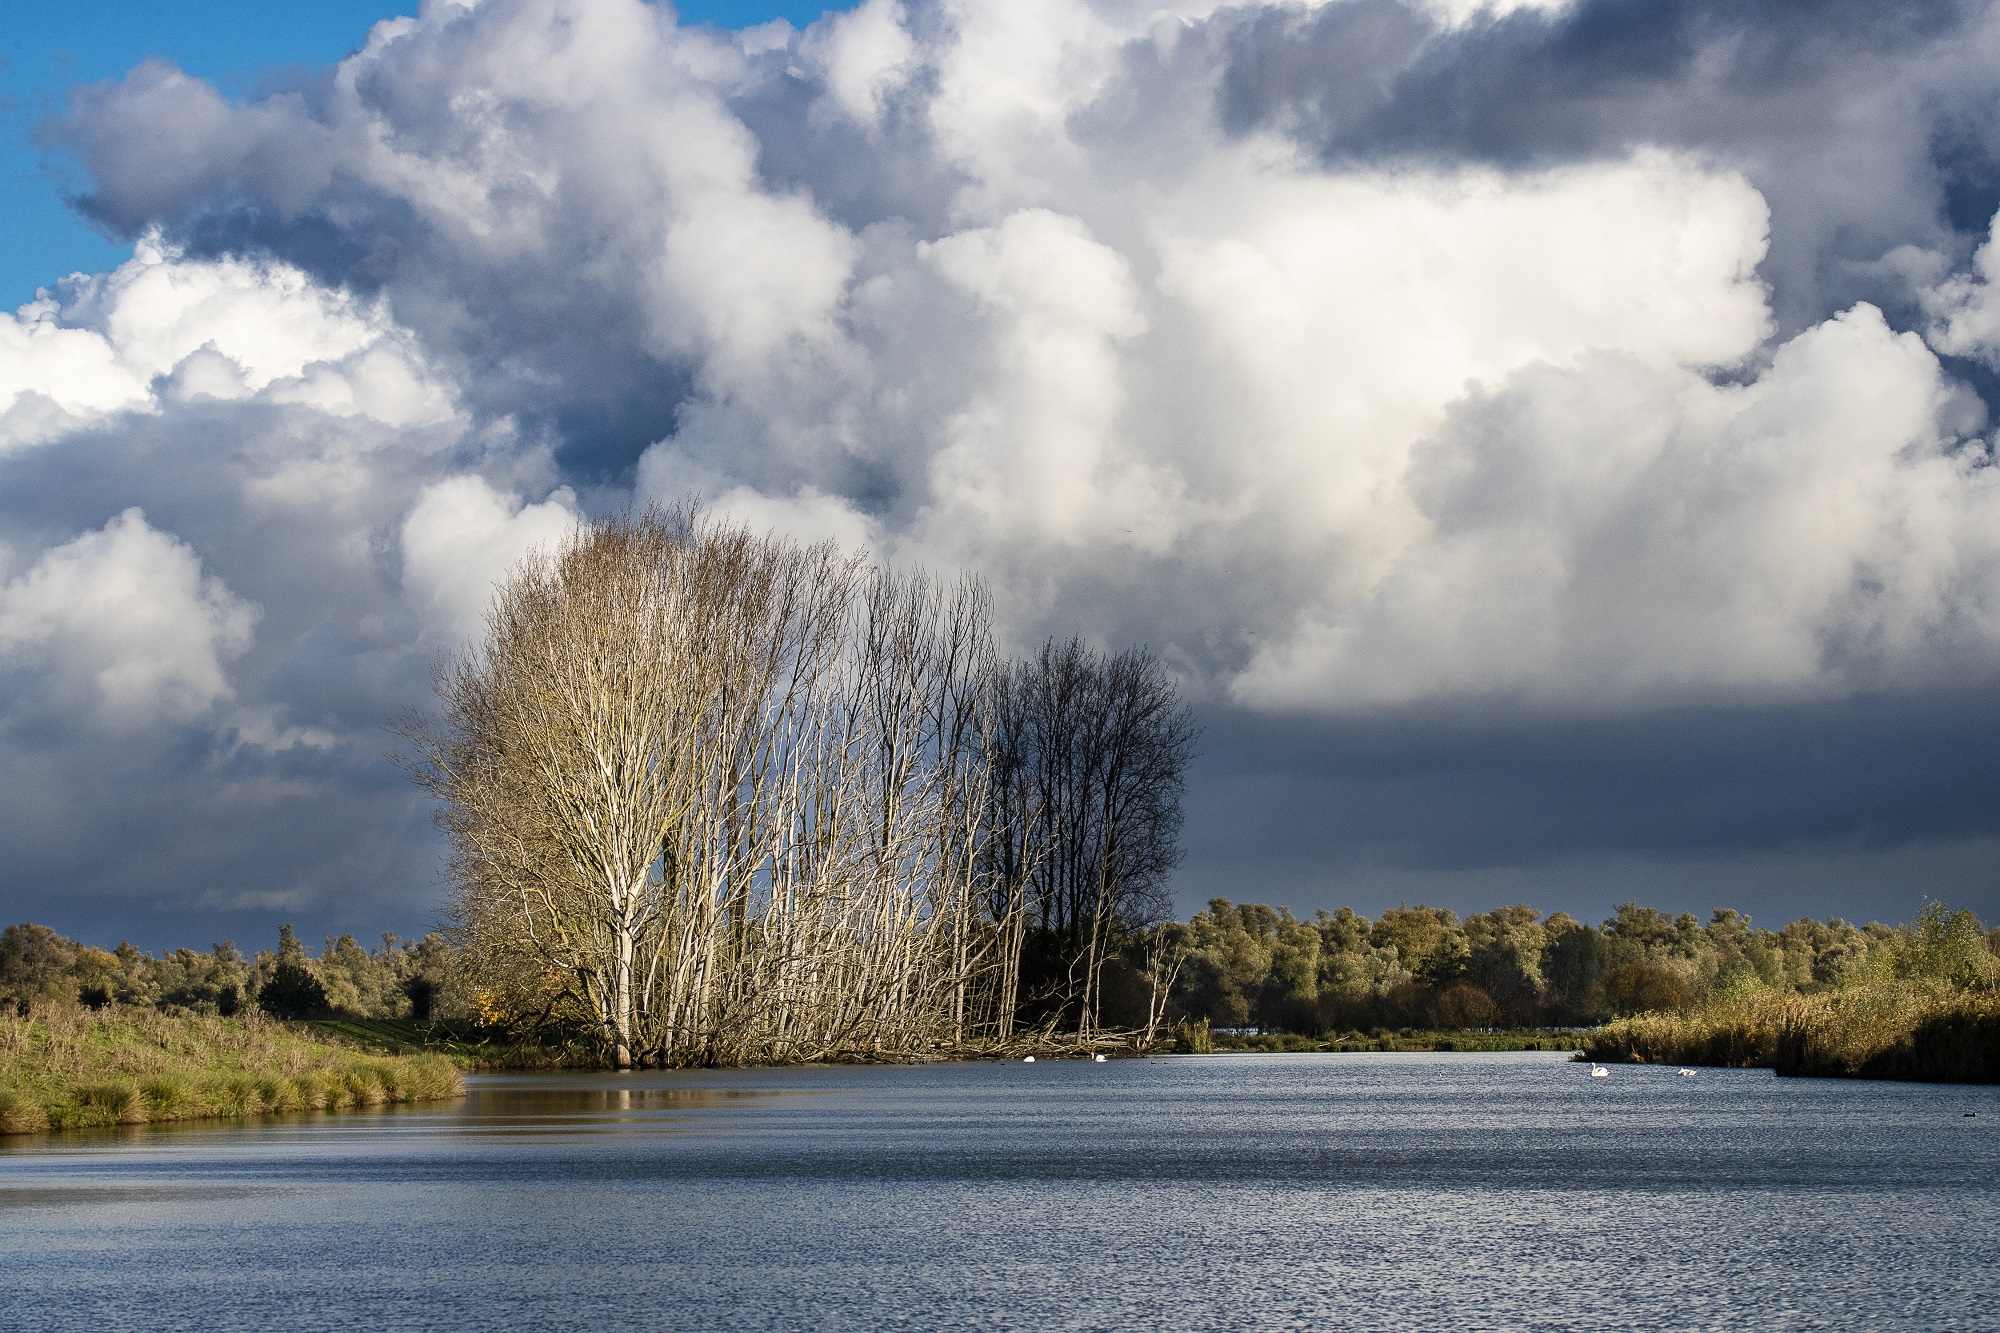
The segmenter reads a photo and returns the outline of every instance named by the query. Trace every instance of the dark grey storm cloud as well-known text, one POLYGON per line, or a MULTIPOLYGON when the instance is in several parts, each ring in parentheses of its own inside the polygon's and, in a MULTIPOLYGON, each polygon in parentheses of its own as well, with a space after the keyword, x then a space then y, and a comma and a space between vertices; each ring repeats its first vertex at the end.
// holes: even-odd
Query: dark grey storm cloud
POLYGON ((1390 1, 1156 8, 1115 0, 876 0, 799 30, 693 31, 638 0, 440 0, 379 28, 341 65, 238 101, 159 62, 75 93, 49 132, 87 172, 83 212, 142 244, 125 269, 66 283, 0 327, 0 792, 9 802, 0 913, 167 944, 213 932, 423 926, 438 896, 426 812, 385 759, 384 720, 425 700, 430 660, 471 633, 493 576, 586 513, 695 489, 745 519, 988 577, 1015 645, 1054 631, 1159 647, 1211 724, 1191 799, 1184 905, 1212 893, 1313 905, 1523 899, 1593 915, 1634 894, 1675 907, 1902 917, 1928 889, 1993 910, 2000 835, 1989 756, 2000 725, 2000 502, 1987 409, 2000 378, 2000 247, 1983 248, 2000 196, 2000 8, 1992 4, 1390 1))
POLYGON ((1624 0, 1587 0, 1551 11, 1526 8, 1452 27, 1390 0, 1299 11, 1249 11, 1228 38, 1222 114, 1233 129, 1284 117, 1333 157, 1426 154, 1449 158, 1479 156, 1515 164, 1594 154, 1660 140, 1711 146, 1764 143, 1788 131, 1823 135, 1843 99, 1902 82, 1905 94, 1956 94, 1965 113, 1978 96, 1961 59, 1967 39, 1982 36, 1986 7, 1973 3, 1873 3, 1863 0, 1805 6, 1778 0, 1666 0, 1643 6, 1624 0), (1959 86, 1940 86, 1939 66, 1956 67, 1959 86), (1916 88, 1906 86, 1914 65, 1930 77, 1916 88))
POLYGON ((1502 883, 1536 905, 1595 917, 1609 903, 1636 895, 1674 912, 1734 905, 1763 918, 1808 910, 1856 919, 1909 916, 1928 895, 2000 914, 2000 889, 1992 875, 1993 810, 2000 801, 2000 707, 1989 694, 1888 698, 1752 710, 1673 710, 1637 719, 1541 720, 1426 715, 1354 720, 1213 714, 1203 768, 1211 803, 1198 815, 1197 850, 1181 895, 1267 896, 1303 908, 1425 899, 1467 911, 1484 910, 1502 883), (1770 863, 1762 877, 1727 869, 1760 859, 1770 863), (1313 828, 1310 846, 1285 831, 1313 828), (1275 860, 1268 850, 1289 844, 1297 851, 1275 860))

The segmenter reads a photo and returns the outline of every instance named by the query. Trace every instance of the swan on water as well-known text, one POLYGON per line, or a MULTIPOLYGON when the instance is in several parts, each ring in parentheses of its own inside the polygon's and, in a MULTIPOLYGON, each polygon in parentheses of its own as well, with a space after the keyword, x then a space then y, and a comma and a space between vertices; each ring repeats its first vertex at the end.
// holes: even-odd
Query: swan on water
POLYGON ((1609 1070, 1592 1061, 1591 1066, 1590 1077, 1595 1078, 1608 1078, 1609 1074, 1609 1070))
POLYGON ((1101 1063, 1106 1062, 1108 1058, 1106 1055, 1100 1053, 1093 1056, 1094 1062, 1101 1063))
POLYGON ((1023 1058, 1023 1063, 1034 1063, 1036 1059, 1032 1054, 1023 1058))
POLYGON ((1681 1068, 1678 1072, 1679 1076, 1685 1078, 1692 1078, 1696 1076, 1696 1070, 1685 1068, 1681 1068))

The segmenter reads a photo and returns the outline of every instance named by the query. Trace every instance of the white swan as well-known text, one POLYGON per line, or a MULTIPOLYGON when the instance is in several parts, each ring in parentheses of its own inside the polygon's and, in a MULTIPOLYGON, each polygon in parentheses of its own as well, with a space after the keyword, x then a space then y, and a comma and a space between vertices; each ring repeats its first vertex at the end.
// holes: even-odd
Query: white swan
POLYGON ((1108 1057, 1102 1053, 1093 1055, 1093 1061, 1099 1063, 1103 1063, 1107 1061, 1108 1057))
POLYGON ((1023 1063, 1033 1063, 1036 1061, 1036 1057, 1032 1055, 1029 1055, 1023 1058, 1023 1063))
POLYGON ((1696 1076, 1696 1070, 1685 1068, 1678 1069, 1679 1076, 1685 1078, 1692 1078, 1696 1076))
POLYGON ((1608 1078, 1609 1074, 1609 1070, 1592 1061, 1591 1066, 1590 1077, 1595 1078, 1608 1078))

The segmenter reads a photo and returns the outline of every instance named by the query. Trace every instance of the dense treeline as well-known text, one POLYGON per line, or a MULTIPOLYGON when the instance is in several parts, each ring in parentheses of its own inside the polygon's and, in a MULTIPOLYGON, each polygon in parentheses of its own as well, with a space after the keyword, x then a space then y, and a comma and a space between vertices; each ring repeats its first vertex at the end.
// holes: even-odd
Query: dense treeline
POLYGON ((287 1019, 333 1017, 427 1020, 451 1011, 469 1019, 477 1015, 473 1002, 464 994, 457 954, 438 933, 407 941, 385 932, 380 947, 366 950, 350 934, 327 940, 316 958, 305 949, 289 924, 281 928, 277 948, 246 957, 228 940, 201 951, 183 948, 153 956, 125 942, 109 951, 77 943, 44 926, 22 923, 0 930, 0 1012, 11 1011, 24 1017, 52 1009, 130 1007, 176 1014, 230 1016, 253 1011, 287 1019))
MULTIPOLYGON (((1837 918, 1796 920, 1777 930, 1760 929, 1736 910, 1717 909, 1707 922, 1626 902, 1598 926, 1520 905, 1459 919, 1448 910, 1420 905, 1391 908, 1373 921, 1345 908, 1301 922, 1288 909, 1216 899, 1186 924, 1167 923, 1144 933, 1153 947, 1179 959, 1171 1000, 1178 1015, 1224 1027, 1254 1026, 1302 1033, 1416 1027, 1462 1028, 1594 1025, 1617 1017, 1655 1011, 1680 1011, 1751 986, 1808 994, 1831 991, 1904 967, 1936 950, 1918 926, 1854 925, 1837 918)), ((1954 939, 1976 938, 1982 958, 2000 941, 1965 914, 1954 939)))
MULTIPOLYGON (((1464 918, 1424 905, 1393 907, 1373 920, 1344 908, 1300 921, 1288 909, 1216 899, 1188 921, 1135 926, 1118 913, 1107 914, 1100 1018, 1108 1028, 1143 1031, 1186 1021, 1313 1035, 1370 1030, 1590 1026, 1638 1014, 1699 1014, 1747 996, 1837 996, 1884 981, 1988 991, 2000 980, 2000 930, 1989 931, 1971 914, 1931 906, 1909 926, 1800 919, 1777 930, 1758 929, 1742 913, 1718 908, 1707 922, 1624 903, 1598 926, 1518 905, 1464 918)), ((345 934, 312 954, 285 925, 276 946, 247 959, 232 943, 151 955, 125 943, 107 951, 70 941, 44 926, 18 923, 0 932, 0 1008, 113 1004, 225 1016, 247 1008, 276 1016, 438 1020, 528 1031, 539 1017, 510 1011, 482 986, 467 954, 439 934, 403 941, 388 933, 372 951, 345 934)), ((1050 1003, 1029 991, 1022 1006, 1050 1003)))

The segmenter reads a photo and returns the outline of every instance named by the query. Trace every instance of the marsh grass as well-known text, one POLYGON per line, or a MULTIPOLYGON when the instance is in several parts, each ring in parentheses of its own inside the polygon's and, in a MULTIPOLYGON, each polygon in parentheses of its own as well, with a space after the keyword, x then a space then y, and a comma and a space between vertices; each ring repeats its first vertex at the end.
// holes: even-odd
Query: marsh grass
POLYGON ((262 1016, 166 1015, 150 1009, 113 1006, 99 1011, 69 1006, 38 1009, 32 1018, 0 1017, 0 1134, 392 1104, 451 1097, 463 1088, 457 1067, 442 1055, 386 1056, 342 1047, 262 1016))
POLYGON ((1799 998, 1785 1010, 1773 1064, 1781 1074, 1902 1079, 1947 1082, 2000 1082, 2000 995, 1907 982, 1799 998))
POLYGON ((1884 979, 1809 996, 1769 987, 1739 991, 1682 1012, 1649 1013, 1609 1023, 1590 1037, 1583 1054, 1600 1062, 1668 1063, 1771 1068, 1785 1076, 1853 1077, 1955 1082, 2000 1082, 2000 995, 1921 980, 1884 979))
POLYGON ((1730 991, 1689 1010, 1652 1012, 1612 1021, 1588 1036, 1582 1054, 1603 1063, 1666 1063, 1748 1068, 1773 1066, 1787 1008, 1800 998, 1794 993, 1774 988, 1757 987, 1730 991))

